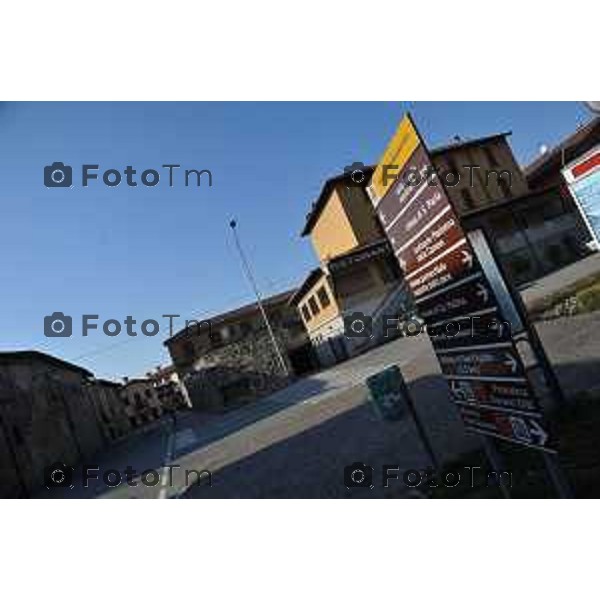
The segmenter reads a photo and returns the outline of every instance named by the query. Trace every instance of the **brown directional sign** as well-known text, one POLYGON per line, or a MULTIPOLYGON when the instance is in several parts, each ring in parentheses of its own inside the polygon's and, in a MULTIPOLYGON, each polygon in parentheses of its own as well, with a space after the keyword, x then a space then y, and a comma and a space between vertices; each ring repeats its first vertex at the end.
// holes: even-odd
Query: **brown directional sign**
POLYGON ((442 183, 437 176, 430 157, 409 115, 401 122, 397 132, 376 169, 368 192, 412 293, 455 401, 468 428, 484 434, 546 449, 548 438, 541 420, 541 410, 526 377, 525 370, 514 343, 509 323, 482 269, 442 183), (387 164, 388 160, 395 160, 397 164, 387 164))
POLYGON ((479 347, 483 351, 482 347, 490 344, 494 345, 501 342, 510 342, 512 338, 510 324, 502 320, 497 307, 493 307, 484 311, 478 311, 469 315, 465 315, 445 321, 427 324, 427 331, 438 357, 447 350, 474 346, 479 347))
POLYGON ((474 348, 463 347, 454 352, 438 353, 438 357, 443 373, 449 377, 459 378, 463 376, 472 377, 488 377, 497 378, 506 377, 510 378, 517 377, 523 378, 524 374, 519 357, 515 355, 511 342, 494 345, 478 346, 474 348))
POLYGON ((491 409, 533 414, 539 417, 540 411, 536 401, 533 397, 524 377, 498 379, 494 381, 491 377, 485 381, 477 377, 471 379, 450 377, 448 380, 454 401, 465 406, 473 406, 483 409, 491 409))
POLYGON ((447 287, 442 294, 434 294, 427 296, 421 296, 417 301, 418 311, 422 318, 429 322, 450 320, 461 315, 468 314, 495 306, 495 301, 487 281, 478 273, 476 276, 463 280, 457 285, 451 288, 447 287))
POLYGON ((550 436, 544 423, 540 417, 506 412, 502 412, 472 407, 459 407, 460 412, 467 429, 486 435, 500 438, 509 441, 539 448, 545 448, 550 436))
POLYGON ((405 271, 407 280, 416 298, 430 294, 442 288, 446 288, 451 284, 461 280, 470 273, 479 272, 479 266, 466 242, 458 246, 451 246, 449 250, 439 257, 434 258, 419 269, 405 271))

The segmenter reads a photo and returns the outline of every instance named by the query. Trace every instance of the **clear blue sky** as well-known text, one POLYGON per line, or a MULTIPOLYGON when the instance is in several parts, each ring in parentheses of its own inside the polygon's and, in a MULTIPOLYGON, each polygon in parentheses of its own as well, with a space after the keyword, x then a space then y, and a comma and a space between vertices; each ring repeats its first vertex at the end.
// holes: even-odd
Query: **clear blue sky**
POLYGON ((344 166, 358 160, 368 163, 377 161, 403 113, 409 109, 430 148, 451 141, 452 136, 475 137, 512 129, 510 143, 522 165, 534 158, 541 143, 554 144, 591 116, 581 103, 385 103, 21 103, 0 105, 0 198, 2 202, 0 270, 2 278, 0 301, 0 350, 39 349, 79 364, 106 378, 140 374, 169 359, 161 343, 168 336, 163 313, 179 313, 184 317, 207 316, 253 300, 232 243, 228 222, 234 216, 265 296, 298 284, 315 261, 309 241, 298 237, 306 214, 324 179, 342 171, 344 166), (80 164, 100 164, 101 170, 131 165, 139 171, 169 163, 213 171, 213 187, 129 187, 124 183, 112 189, 95 180, 86 190, 81 187, 80 164), (132 315, 138 322, 154 317, 166 327, 157 337, 127 337, 124 327, 120 337, 108 338, 99 330, 81 337, 81 313, 100 314, 100 321, 132 315), (74 189, 45 189, 42 168, 56 160, 74 166, 74 189), (43 316, 58 310, 74 316, 74 332, 71 338, 44 338, 43 316))

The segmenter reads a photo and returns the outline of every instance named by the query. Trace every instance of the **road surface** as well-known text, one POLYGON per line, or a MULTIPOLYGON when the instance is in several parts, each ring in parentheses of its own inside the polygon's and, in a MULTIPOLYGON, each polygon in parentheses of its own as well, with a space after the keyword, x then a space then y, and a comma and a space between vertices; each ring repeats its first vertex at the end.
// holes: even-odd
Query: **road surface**
MULTIPOLYGON (((391 364, 398 364, 403 372, 439 459, 447 460, 479 445, 478 437, 465 432, 448 395, 429 342, 425 336, 399 339, 323 372, 307 377, 276 393, 238 410, 218 415, 187 413, 180 416, 175 427, 170 419, 165 419, 152 430, 138 435, 108 450, 98 461, 98 478, 85 487, 76 471, 73 488, 44 490, 43 497, 157 498, 298 497, 394 497, 410 495, 410 489, 397 480, 387 488, 382 485, 383 464, 398 464, 401 473, 410 469, 423 469, 430 465, 411 419, 389 423, 380 421, 370 406, 364 380, 370 375, 391 364), (373 467, 373 487, 348 489, 344 483, 344 467, 358 461, 373 467), (129 486, 123 477, 120 485, 111 487, 101 480, 101 474, 111 469, 122 474, 128 466, 138 474, 130 479, 136 486, 129 486), (139 473, 152 469, 144 486, 140 481, 139 473), (199 485, 195 473, 202 474, 199 485)), ((594 333, 600 324, 600 312, 538 324, 538 330, 568 394, 600 385, 600 337, 594 333)))

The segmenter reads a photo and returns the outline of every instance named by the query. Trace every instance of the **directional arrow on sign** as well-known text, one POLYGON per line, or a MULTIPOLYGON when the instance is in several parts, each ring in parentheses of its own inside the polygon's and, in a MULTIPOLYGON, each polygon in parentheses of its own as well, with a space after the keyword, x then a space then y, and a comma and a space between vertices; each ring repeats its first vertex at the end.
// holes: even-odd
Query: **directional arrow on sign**
POLYGON ((473 263, 473 257, 471 253, 465 250, 461 250, 462 257, 461 260, 462 264, 467 265, 467 268, 471 268, 473 263))
POLYGON ((482 283, 477 283, 476 288, 477 286, 477 290, 476 295, 481 298, 484 303, 486 303, 487 302, 489 297, 489 293, 485 285, 481 284, 482 283))
POLYGON ((505 365, 510 367, 512 373, 515 373, 517 369, 518 363, 512 354, 508 353, 505 353, 506 360, 504 362, 505 365))
POLYGON ((529 428, 532 435, 537 437, 540 445, 545 445, 546 442, 549 436, 548 434, 542 427, 538 421, 531 419, 530 418, 529 423, 530 427, 529 428))

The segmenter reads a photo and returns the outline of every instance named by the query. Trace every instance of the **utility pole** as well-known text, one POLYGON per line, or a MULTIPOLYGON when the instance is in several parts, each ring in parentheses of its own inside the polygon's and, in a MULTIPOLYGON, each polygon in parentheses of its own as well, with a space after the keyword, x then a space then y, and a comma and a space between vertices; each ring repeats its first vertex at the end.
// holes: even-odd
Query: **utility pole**
POLYGON ((274 349, 279 362, 285 376, 289 376, 289 370, 286 362, 277 341, 272 328, 263 304, 261 296, 248 261, 242 247, 236 230, 237 224, 236 220, 231 220, 229 224, 232 231, 235 243, 241 259, 242 265, 256 297, 258 305, 264 321, 274 349))

